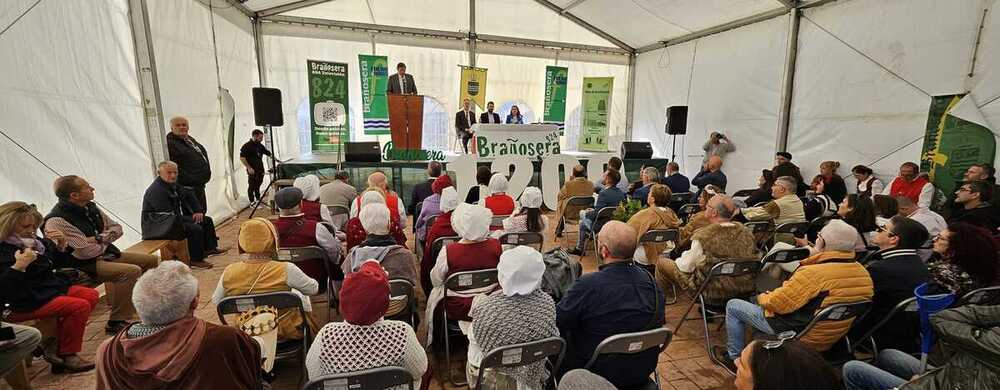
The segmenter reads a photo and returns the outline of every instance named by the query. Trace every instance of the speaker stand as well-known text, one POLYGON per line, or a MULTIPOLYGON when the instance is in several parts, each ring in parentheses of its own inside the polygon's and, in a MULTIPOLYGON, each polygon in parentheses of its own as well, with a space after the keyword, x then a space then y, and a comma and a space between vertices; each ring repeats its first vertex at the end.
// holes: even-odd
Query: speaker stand
MULTIPOLYGON (((265 131, 268 135, 270 144, 272 149, 271 152, 271 169, 269 170, 271 181, 257 201, 247 219, 252 219, 256 211, 266 198, 271 188, 275 186, 276 178, 276 164, 277 156, 275 156, 275 149, 276 150, 274 142, 273 134, 271 125, 264 125, 265 131)), ((276 212, 276 206, 272 206, 272 213, 276 212)))
POLYGON ((676 156, 676 134, 672 134, 672 148, 671 153, 672 153, 671 157, 670 162, 675 162, 676 156))

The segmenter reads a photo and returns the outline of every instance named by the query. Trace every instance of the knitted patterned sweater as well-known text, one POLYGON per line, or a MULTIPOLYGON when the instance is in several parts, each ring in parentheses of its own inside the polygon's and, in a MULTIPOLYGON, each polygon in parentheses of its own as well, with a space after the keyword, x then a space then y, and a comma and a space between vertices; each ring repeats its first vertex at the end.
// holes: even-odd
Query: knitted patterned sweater
MULTIPOLYGON (((499 291, 488 296, 479 298, 470 313, 473 333, 484 355, 494 349, 509 345, 534 341, 560 335, 556 325, 555 304, 551 297, 540 289, 536 289, 532 294, 508 296, 499 291)), ((513 378, 522 383, 532 385, 537 384, 547 376, 543 360, 529 365, 508 369, 499 369, 498 371, 513 378)))
POLYGON ((317 334, 312 345, 308 351, 305 364, 310 378, 316 378, 323 375, 342 373, 389 366, 399 366, 410 372, 414 379, 414 388, 420 388, 421 379, 427 369, 427 356, 411 327, 404 322, 391 320, 381 320, 366 326, 355 325, 344 322, 334 322, 326 324, 317 334))

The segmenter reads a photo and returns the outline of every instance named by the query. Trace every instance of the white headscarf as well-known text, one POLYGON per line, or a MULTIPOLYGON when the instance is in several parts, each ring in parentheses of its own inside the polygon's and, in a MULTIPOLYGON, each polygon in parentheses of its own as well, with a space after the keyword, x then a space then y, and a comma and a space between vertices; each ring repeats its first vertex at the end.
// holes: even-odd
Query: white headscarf
POLYGON ((545 269, 543 257, 536 249, 528 246, 518 246, 502 252, 497 268, 498 280, 504 295, 509 296, 530 294, 539 288, 545 269))
POLYGON ((455 231, 464 239, 470 241, 481 241, 488 236, 493 214, 491 210, 482 206, 463 203, 457 207, 452 215, 451 221, 455 231))
POLYGON ((539 188, 535 187, 527 187, 523 192, 520 198, 520 202, 522 207, 527 208, 540 208, 542 204, 543 199, 542 194, 539 188))
POLYGON ((303 199, 311 201, 318 201, 320 194, 320 179, 314 175, 307 175, 294 179, 293 186, 300 189, 303 193, 303 199))
POLYGON ((509 185, 507 178, 503 174, 495 173, 490 179, 488 186, 489 192, 491 195, 494 194, 503 193, 507 192, 509 185))
POLYGON ((373 204, 379 204, 386 205, 385 200, 383 196, 377 191, 367 191, 362 194, 361 199, 361 209, 368 205, 373 204))
POLYGON ((450 186, 443 189, 440 198, 440 205, 439 205, 441 213, 446 213, 454 210, 462 202, 458 195, 457 191, 454 187, 450 186))
POLYGON ((389 225, 390 217, 388 208, 380 204, 370 204, 363 207, 359 214, 359 218, 363 228, 368 234, 383 235, 389 235, 389 225))

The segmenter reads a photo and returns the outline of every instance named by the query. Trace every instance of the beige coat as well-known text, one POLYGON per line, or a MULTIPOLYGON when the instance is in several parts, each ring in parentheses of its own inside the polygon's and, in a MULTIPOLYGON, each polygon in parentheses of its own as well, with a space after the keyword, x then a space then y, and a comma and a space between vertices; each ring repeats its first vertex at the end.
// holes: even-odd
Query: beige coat
POLYGON ((558 207, 556 217, 565 215, 567 220, 574 221, 578 220, 580 211, 585 208, 579 207, 570 207, 567 211, 567 202, 569 198, 576 196, 593 196, 595 188, 593 182, 585 178, 578 177, 566 182, 559 192, 557 197, 558 203, 558 207))

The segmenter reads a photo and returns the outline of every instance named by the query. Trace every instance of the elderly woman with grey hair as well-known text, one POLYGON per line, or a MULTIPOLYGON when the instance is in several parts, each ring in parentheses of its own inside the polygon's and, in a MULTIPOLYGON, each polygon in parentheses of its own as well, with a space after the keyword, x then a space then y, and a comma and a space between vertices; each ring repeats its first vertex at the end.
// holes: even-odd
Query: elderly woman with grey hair
POLYGON ((177 261, 164 261, 157 267, 146 272, 135 284, 132 299, 141 322, 130 326, 114 337, 103 342, 97 351, 97 389, 201 389, 205 388, 246 389, 261 389, 261 349, 253 339, 236 328, 212 324, 195 317, 194 312, 198 305, 199 283, 186 265, 177 261))
POLYGON ((388 230, 391 222, 388 208, 380 204, 370 204, 363 207, 358 215, 363 228, 367 234, 365 240, 352 248, 341 265, 344 276, 348 275, 356 271, 365 261, 374 259, 387 271, 389 279, 404 279, 415 285, 419 282, 417 275, 416 260, 415 255, 405 247, 398 244, 388 230))

